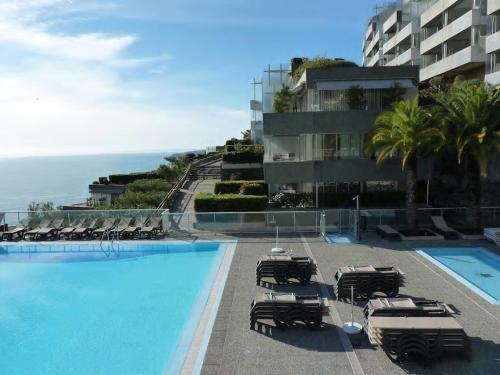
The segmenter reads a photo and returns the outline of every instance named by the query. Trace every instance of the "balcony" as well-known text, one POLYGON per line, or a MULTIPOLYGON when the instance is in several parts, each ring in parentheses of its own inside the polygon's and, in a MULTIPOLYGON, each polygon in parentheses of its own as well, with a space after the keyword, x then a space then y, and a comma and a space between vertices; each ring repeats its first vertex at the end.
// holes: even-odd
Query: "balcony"
POLYGON ((264 134, 267 136, 297 136, 303 134, 332 133, 348 133, 354 131, 364 133, 370 131, 375 120, 380 111, 343 111, 339 112, 297 112, 264 114, 264 134))
POLYGON ((484 49, 477 45, 473 46, 467 47, 459 51, 425 67, 420 70, 420 80, 423 81, 427 80, 435 76, 442 75, 446 73, 457 73, 472 66, 484 64, 485 62, 485 56, 484 49))
POLYGON ((438 17, 446 10, 456 3, 461 0, 439 0, 431 7, 421 14, 420 19, 421 23, 421 27, 424 27, 432 21, 437 17, 438 17))
POLYGON ((486 39, 486 53, 492 53, 497 51, 500 50, 500 30, 495 33, 487 36, 486 39))
MULTIPOLYGON (((333 160, 311 161, 279 162, 264 162, 263 166, 265 181, 271 184, 302 183, 323 182, 345 182, 393 180, 405 181, 405 174, 401 168, 401 160, 396 158, 387 160, 381 168, 377 166, 375 160, 369 159, 347 159, 333 160)), ((428 163, 420 162, 418 172, 419 178, 428 178, 429 172, 429 168, 428 163)))
POLYGON ((402 11, 398 10, 391 14, 383 24, 383 33, 386 34, 386 33, 395 32, 397 28, 397 24, 402 21, 402 11))
POLYGON ((365 56, 366 55, 369 55, 370 53, 379 42, 380 42, 381 38, 381 31, 377 31, 374 35, 373 39, 370 42, 364 51, 365 56))
POLYGON ((500 70, 493 73, 487 74, 485 76, 485 81, 492 85, 500 85, 500 70))
POLYGON ((421 42, 420 49, 421 54, 424 54, 450 39, 475 25, 479 25, 484 24, 483 18, 479 9, 472 9, 443 28, 426 39, 421 42))
POLYGON ((488 15, 496 14, 500 13, 500 0, 488 0, 487 5, 487 11, 488 15))
POLYGON ((366 62, 365 66, 370 67, 372 67, 378 65, 379 61, 382 59, 383 55, 381 50, 379 50, 371 57, 367 58, 367 62, 366 62))
POLYGON ((411 22, 398 32, 391 38, 384 43, 383 50, 383 54, 392 54, 393 50, 394 49, 403 42, 408 40, 408 44, 412 43, 411 42, 411 37, 412 33, 418 32, 418 28, 411 22))
POLYGON ((418 65, 417 61, 418 61, 419 56, 419 52, 417 48, 410 48, 394 58, 385 64, 385 66, 390 66, 411 65, 418 65))

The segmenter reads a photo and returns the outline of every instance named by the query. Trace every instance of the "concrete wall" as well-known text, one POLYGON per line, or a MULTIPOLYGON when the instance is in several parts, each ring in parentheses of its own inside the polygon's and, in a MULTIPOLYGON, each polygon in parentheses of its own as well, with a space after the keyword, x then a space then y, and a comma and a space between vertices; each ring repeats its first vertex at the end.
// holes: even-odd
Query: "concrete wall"
POLYGON ((304 112, 274 113, 264 114, 264 135, 281 136, 296 136, 302 134, 325 133, 339 133, 364 132, 370 130, 377 116, 381 112, 377 111, 338 111, 336 112, 304 112))
MULTIPOLYGON (((382 166, 378 167, 373 159, 345 159, 343 160, 311 161, 293 162, 276 162, 264 163, 264 177, 267 183, 271 184, 329 182, 346 182, 369 181, 405 181, 405 174, 401 168, 401 160, 397 159, 387 160, 382 166)), ((419 179, 426 180, 430 175, 430 162, 422 160, 419 164, 419 179)))

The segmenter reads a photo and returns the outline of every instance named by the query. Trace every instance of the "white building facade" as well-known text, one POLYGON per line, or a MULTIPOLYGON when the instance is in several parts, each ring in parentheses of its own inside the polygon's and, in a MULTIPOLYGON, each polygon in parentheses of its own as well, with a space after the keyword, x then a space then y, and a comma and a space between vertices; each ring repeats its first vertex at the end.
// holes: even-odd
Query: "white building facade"
POLYGON ((500 0, 403 0, 376 7, 376 15, 370 19, 363 43, 363 66, 374 66, 418 65, 420 69, 420 81, 424 82, 436 76, 454 76, 460 74, 468 78, 484 79, 492 84, 500 84, 500 0))

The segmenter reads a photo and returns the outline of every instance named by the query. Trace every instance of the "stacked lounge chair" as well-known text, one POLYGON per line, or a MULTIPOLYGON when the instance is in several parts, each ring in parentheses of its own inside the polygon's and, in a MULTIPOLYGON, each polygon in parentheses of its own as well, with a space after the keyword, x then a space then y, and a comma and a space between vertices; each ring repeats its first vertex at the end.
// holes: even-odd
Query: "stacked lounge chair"
POLYGON ((461 326, 452 315, 453 311, 448 306, 435 301, 420 301, 409 299, 380 299, 370 301, 365 308, 365 316, 364 327, 371 344, 380 346, 392 360, 397 361, 408 355, 417 355, 431 359, 438 357, 445 353, 456 353, 469 355, 469 342, 468 337, 461 326))
POLYGON ((139 234, 140 237, 152 238, 157 236, 163 230, 162 223, 162 218, 160 217, 151 217, 146 224, 146 226, 141 228, 139 234))
POLYGON ((83 223, 79 226, 74 229, 69 235, 69 239, 78 239, 89 238, 93 235, 92 234, 96 228, 98 220, 99 219, 92 219, 91 221, 87 223, 83 223))
POLYGON ((282 255, 268 255, 260 259, 257 264, 256 273, 256 281, 257 285, 260 285, 262 278, 274 278, 277 284, 286 283, 291 279, 295 279, 299 281, 302 286, 309 283, 312 275, 315 275, 317 271, 317 265, 310 257, 293 257, 287 254, 282 255))
POLYGON ((57 237, 58 232, 64 228, 64 219, 55 219, 48 225, 44 227, 41 226, 39 230, 37 232, 34 237, 35 240, 45 240, 49 238, 52 238, 57 237))
POLYGON ((498 246, 500 246, 500 228, 484 228, 484 237, 492 241, 498 246))
POLYGON ((399 270, 393 267, 375 267, 371 266, 344 266, 338 269, 334 277, 333 286, 335 294, 338 300, 350 298, 351 294, 351 286, 354 286, 354 297, 369 298, 376 292, 381 292, 390 297, 395 297, 399 292, 399 287, 404 285, 404 274, 399 270))
POLYGON ((363 310, 364 322, 364 326, 367 327, 369 318, 375 316, 410 317, 425 316, 429 317, 434 316, 451 316, 456 312, 447 305, 437 301, 433 300, 406 298, 378 298, 369 300, 363 310))
POLYGON ((442 216, 432 216, 431 218, 434 228, 438 233, 443 235, 445 239, 450 240, 455 240, 460 238, 461 237, 459 232, 448 226, 448 225, 442 216))
POLYGON ((253 331, 258 321, 263 320, 272 320, 278 328, 285 328, 290 326, 297 322, 302 322, 309 328, 316 328, 321 326, 322 322, 322 316, 328 314, 328 302, 317 295, 297 295, 293 293, 284 294, 270 293, 262 293, 257 295, 251 305, 250 318, 250 327, 253 331))

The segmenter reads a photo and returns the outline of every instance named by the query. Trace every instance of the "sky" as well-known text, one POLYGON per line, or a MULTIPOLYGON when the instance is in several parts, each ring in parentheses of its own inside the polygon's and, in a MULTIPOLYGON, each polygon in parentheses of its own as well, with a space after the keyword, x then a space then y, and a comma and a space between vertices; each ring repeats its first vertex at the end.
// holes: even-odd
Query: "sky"
POLYGON ((361 63, 361 44, 368 18, 372 15, 376 1, 302 0, 0 0, 0 125, 1 133, 0 157, 156 151, 199 149, 219 144, 249 128, 250 115, 249 103, 252 93, 251 80, 260 78, 263 68, 268 64, 286 63, 294 56, 318 56, 341 57, 361 63))

